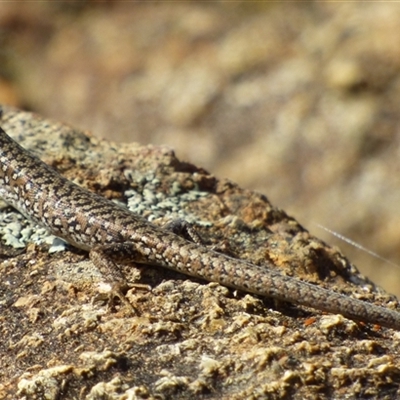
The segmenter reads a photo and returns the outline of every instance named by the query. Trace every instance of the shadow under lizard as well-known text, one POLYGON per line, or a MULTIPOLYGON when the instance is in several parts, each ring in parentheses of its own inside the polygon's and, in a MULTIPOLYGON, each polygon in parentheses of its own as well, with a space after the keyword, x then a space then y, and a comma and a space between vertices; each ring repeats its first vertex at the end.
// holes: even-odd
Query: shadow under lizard
POLYGON ((55 235, 64 239, 72 245, 89 252, 91 258, 105 278, 119 293, 119 287, 127 283, 117 264, 112 260, 115 256, 125 258, 137 263, 165 267, 192 276, 247 292, 278 299, 332 313, 340 314, 351 319, 372 323, 400 330, 400 313, 393 310, 355 299, 288 276, 283 275, 268 265, 257 266, 245 261, 224 255, 199 244, 191 242, 178 235, 160 227, 156 226, 125 208, 114 203, 69 181, 39 159, 31 154, 12 139, 0 127, 0 195, 4 200, 23 214, 46 228, 55 235))

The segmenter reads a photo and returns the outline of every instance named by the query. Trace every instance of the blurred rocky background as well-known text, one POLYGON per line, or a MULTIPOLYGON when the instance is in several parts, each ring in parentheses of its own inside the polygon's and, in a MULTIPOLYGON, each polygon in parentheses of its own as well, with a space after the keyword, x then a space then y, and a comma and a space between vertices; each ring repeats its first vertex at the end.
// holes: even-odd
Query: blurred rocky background
POLYGON ((175 149, 178 157, 204 167, 219 177, 225 177, 265 194, 274 204, 285 210, 316 235, 333 245, 338 245, 363 273, 390 292, 400 295, 400 266, 393 266, 336 239, 315 224, 321 224, 346 236, 400 265, 400 5, 395 3, 369 2, 232 2, 101 2, 86 1, 30 2, 2 2, 0 9, 0 102, 31 110, 91 131, 95 135, 115 141, 166 144, 175 149))

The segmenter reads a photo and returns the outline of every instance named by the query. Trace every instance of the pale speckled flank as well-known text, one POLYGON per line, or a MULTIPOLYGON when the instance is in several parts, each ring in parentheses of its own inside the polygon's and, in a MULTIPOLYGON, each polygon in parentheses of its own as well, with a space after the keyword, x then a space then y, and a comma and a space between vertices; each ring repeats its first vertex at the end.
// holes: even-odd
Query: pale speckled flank
POLYGON ((124 278, 118 267, 110 258, 125 257, 135 262, 166 267, 193 276, 220 283, 224 285, 264 296, 272 297, 320 310, 341 314, 352 319, 373 323, 400 330, 400 313, 362 301, 357 300, 281 274, 271 267, 260 267, 241 260, 235 259, 188 241, 177 235, 153 225, 130 211, 94 193, 88 191, 72 183, 25 150, 0 129, 0 195, 7 202, 22 213, 45 227, 53 234, 63 238, 73 245, 90 252, 90 257, 106 278, 113 283, 124 283, 124 278))

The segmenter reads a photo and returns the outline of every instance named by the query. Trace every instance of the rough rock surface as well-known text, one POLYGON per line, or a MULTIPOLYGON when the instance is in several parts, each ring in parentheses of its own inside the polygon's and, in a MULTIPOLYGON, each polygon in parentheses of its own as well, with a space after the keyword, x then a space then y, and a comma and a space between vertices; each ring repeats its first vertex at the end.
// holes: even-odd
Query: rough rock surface
MULTIPOLYGON (((85 253, 59 243, 4 204, 0 214, 0 230, 6 245, 0 267, 1 340, 0 345, 0 398, 55 399, 160 399, 249 399, 253 398, 286 399, 396 398, 400 396, 400 332, 351 321, 339 315, 331 315, 231 290, 213 283, 201 282, 167 270, 144 266, 126 265, 124 271, 129 280, 151 285, 151 291, 132 288, 126 295, 137 310, 137 315, 128 315, 117 305, 109 309, 98 296, 97 283, 101 280, 85 253)), ((243 189, 231 182, 220 179, 195 166, 177 159, 172 150, 161 147, 117 144, 96 139, 89 133, 28 113, 4 107, 0 125, 12 136, 70 179, 111 199, 121 201, 134 211, 161 225, 178 216, 192 222, 206 243, 232 255, 262 265, 268 258, 282 272, 346 294, 382 305, 400 308, 394 299, 368 281, 337 251, 311 235, 283 211, 271 205, 265 196, 243 189)))

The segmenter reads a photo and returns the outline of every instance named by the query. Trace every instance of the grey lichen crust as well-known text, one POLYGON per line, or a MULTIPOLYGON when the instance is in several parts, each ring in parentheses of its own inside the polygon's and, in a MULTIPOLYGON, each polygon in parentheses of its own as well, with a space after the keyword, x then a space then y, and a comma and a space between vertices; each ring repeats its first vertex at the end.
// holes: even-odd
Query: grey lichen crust
MULTIPOLYGON (((4 319, 17 328, 6 330, 14 333, 0 343, 1 365, 8 365, 2 390, 28 396, 38 395, 47 388, 54 398, 70 398, 77 395, 78 381, 89 398, 98 398, 100 392, 116 397, 122 393, 140 398, 166 397, 244 398, 255 397, 286 398, 333 398, 337 389, 344 396, 381 396, 398 394, 399 386, 394 378, 399 373, 396 347, 400 336, 397 332, 368 328, 336 315, 326 315, 232 291, 215 283, 205 284, 159 268, 141 267, 142 282, 151 284, 152 292, 131 289, 126 296, 137 311, 137 315, 125 314, 123 307, 114 310, 90 301, 94 294, 92 280, 81 266, 88 263, 87 255, 73 250, 50 255, 43 246, 29 246, 26 253, 5 260, 1 267, 4 319), (79 278, 69 287, 56 281, 49 268, 55 265, 57 269, 71 270, 75 267, 79 278), (13 362, 14 357, 24 361, 25 370, 17 369, 13 362), (45 369, 30 369, 36 365, 47 365, 45 369), (17 376, 17 386, 9 384, 17 376)), ((135 220, 139 243, 145 236, 143 252, 147 258, 132 258, 147 264, 160 264, 171 261, 176 269, 188 274, 188 265, 192 265, 194 275, 214 280, 214 274, 227 276, 222 283, 265 295, 267 290, 278 291, 273 296, 279 298, 285 284, 292 285, 294 280, 282 273, 318 283, 295 286, 294 302, 300 297, 309 298, 305 304, 314 308, 321 299, 313 297, 313 293, 333 294, 334 298, 325 297, 328 309, 338 300, 343 311, 342 299, 359 298, 368 302, 350 302, 349 306, 376 302, 386 308, 372 308, 390 316, 398 315, 387 308, 398 303, 365 280, 343 256, 311 236, 283 212, 275 208, 262 196, 242 190, 229 182, 221 181, 194 166, 180 162, 169 149, 162 148, 130 146, 126 148, 98 141, 64 125, 4 107, 0 126, 25 147, 30 148, 70 179, 115 201, 126 203, 138 214, 154 223, 149 232, 147 223, 141 225, 135 220), (207 244, 216 245, 231 258, 176 238, 156 227, 178 216, 194 223, 207 244), (236 257, 261 266, 243 270, 243 264, 236 257), (194 258, 189 255, 191 248, 197 249, 194 258), (314 290, 323 285, 327 290, 314 290), (59 149, 52 156, 51 148, 59 149), (50 138, 46 151, 46 138, 50 138)), ((133 230, 122 212, 113 223, 118 223, 119 231, 107 231, 112 240, 133 230)), ((21 219, 13 220, 13 212, 5 207, 3 216, 14 225, 11 231, 18 238, 16 220, 22 229, 36 230, 21 219)), ((100 230, 100 236, 87 235, 90 240, 104 241, 105 231, 100 230)), ((128 263, 122 273, 130 279, 134 270, 128 263)), ((70 242, 80 245, 82 237, 75 236, 70 242)), ((94 243, 78 247, 88 250, 94 243)), ((371 322, 381 323, 379 314, 371 322)))

